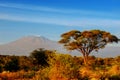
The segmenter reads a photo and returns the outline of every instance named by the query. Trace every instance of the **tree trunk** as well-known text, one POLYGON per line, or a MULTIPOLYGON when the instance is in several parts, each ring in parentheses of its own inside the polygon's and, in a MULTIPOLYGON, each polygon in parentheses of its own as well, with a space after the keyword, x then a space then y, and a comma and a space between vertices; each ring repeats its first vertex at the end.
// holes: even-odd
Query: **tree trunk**
POLYGON ((86 55, 83 55, 84 60, 84 64, 87 65, 88 63, 88 54, 84 54, 86 55))
MULTIPOLYGON (((84 64, 87 65, 88 63, 88 59, 89 53, 86 52, 82 49, 80 49, 81 54, 82 53, 84 60, 84 64)), ((78 49, 78 51, 79 51, 79 50, 78 49)))

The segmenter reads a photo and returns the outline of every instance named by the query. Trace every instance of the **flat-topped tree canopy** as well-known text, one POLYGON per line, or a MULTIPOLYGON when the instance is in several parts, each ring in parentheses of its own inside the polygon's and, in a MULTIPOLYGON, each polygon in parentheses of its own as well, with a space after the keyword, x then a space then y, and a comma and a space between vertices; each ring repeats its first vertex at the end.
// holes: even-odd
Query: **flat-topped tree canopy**
POLYGON ((82 53, 85 58, 87 58, 89 54, 93 51, 97 51, 102 48, 104 48, 107 43, 114 43, 112 42, 118 43, 118 39, 119 40, 116 36, 111 34, 111 33, 105 31, 99 30, 92 30, 82 31, 82 32, 77 30, 73 30, 62 34, 61 37, 62 39, 58 42, 64 44, 65 47, 69 50, 76 50, 82 53))

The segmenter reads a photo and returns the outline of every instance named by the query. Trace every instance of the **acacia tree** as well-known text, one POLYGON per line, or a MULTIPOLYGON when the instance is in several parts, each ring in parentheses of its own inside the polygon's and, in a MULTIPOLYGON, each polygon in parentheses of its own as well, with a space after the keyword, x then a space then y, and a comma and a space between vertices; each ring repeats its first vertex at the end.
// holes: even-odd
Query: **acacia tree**
POLYGON ((118 42, 118 38, 117 37, 113 35, 108 32, 99 30, 93 30, 85 31, 81 32, 77 30, 73 30, 62 34, 61 37, 63 38, 58 42, 64 44, 65 47, 69 50, 76 50, 80 52, 80 54, 81 52, 84 58, 84 63, 87 64, 89 54, 93 51, 98 51, 100 49, 106 47, 104 46, 108 44, 106 43, 111 43, 116 42, 116 43, 118 42))

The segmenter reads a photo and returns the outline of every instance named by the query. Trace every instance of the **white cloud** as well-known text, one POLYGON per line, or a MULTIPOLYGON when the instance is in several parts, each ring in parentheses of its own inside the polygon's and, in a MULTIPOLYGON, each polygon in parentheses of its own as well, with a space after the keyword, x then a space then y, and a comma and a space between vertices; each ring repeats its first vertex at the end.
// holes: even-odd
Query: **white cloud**
POLYGON ((0 14, 0 19, 8 20, 17 21, 29 22, 40 23, 56 24, 60 25, 71 26, 75 26, 90 27, 91 26, 96 27, 94 26, 98 27, 96 26, 101 27, 99 26, 104 27, 117 27, 119 30, 120 26, 119 28, 120 24, 120 20, 104 19, 90 18, 83 18, 75 20, 71 20, 67 19, 67 20, 55 18, 40 17, 33 17, 31 20, 31 17, 26 17, 28 16, 24 17, 26 16, 18 16, 6 14, 0 14))
MULTIPOLYGON (((0 15, 0 19, 3 19, 17 21, 33 22, 40 23, 48 23, 61 25, 74 26, 85 26, 83 27, 90 26, 103 26, 108 27, 112 26, 116 27, 120 26, 120 20, 106 19, 103 17, 103 19, 97 18, 98 17, 92 18, 81 18, 81 16, 79 16, 77 17, 81 19, 73 18, 75 19, 70 19, 71 17, 72 16, 67 16, 67 18, 69 17, 69 19, 64 19, 66 18, 66 16, 63 20, 61 17, 61 20, 58 16, 58 18, 53 17, 49 18, 48 15, 47 15, 43 17, 39 17, 39 14, 38 16, 34 15, 33 14, 34 18, 33 16, 31 20, 31 16, 29 14, 24 16, 23 16, 20 14, 19 13, 16 15, 13 14, 11 15, 8 13, 5 14, 5 13, 1 14, 0 15)), ((70 13, 74 13, 74 15, 77 14, 92 15, 97 16, 95 15, 99 16, 118 16, 114 14, 114 15, 112 13, 108 13, 95 11, 82 10, 64 9, 59 9, 47 7, 41 6, 27 5, 23 4, 7 3, 0 3, 0 7, 15 8, 20 9, 31 10, 44 11, 51 12, 66 13, 66 14, 70 13)))
POLYGON ((114 34, 117 35, 117 36, 120 40, 120 32, 118 32, 114 34))
POLYGON ((35 10, 45 11, 56 12, 62 12, 57 9, 47 7, 39 6, 28 5, 20 4, 8 3, 4 4, 6 3, 0 3, 1 8, 2 7, 15 8, 22 9, 35 10))
POLYGON ((68 16, 66 17, 64 15, 64 19, 62 18, 58 15, 60 17, 54 18, 56 17, 47 17, 50 15, 47 15, 43 17, 41 17, 42 15, 39 16, 33 15, 35 17, 31 17, 32 15, 30 16, 29 14, 24 16, 18 13, 17 15, 12 14, 11 16, 9 13, 7 13, 5 14, 4 12, 0 14, 0 19, 10 20, 17 21, 31 22, 40 23, 48 23, 61 25, 74 26, 85 26, 83 27, 90 26, 100 26, 109 27, 113 26, 116 27, 120 26, 120 20, 106 19, 104 17, 100 19, 101 18, 93 17, 97 15, 97 16, 119 16, 114 14, 114 15, 112 13, 108 13, 95 11, 82 10, 64 9, 60 9, 47 7, 41 6, 27 5, 23 4, 7 3, 0 3, 0 7, 15 8, 20 9, 31 10, 44 11, 51 12, 66 13, 66 14, 70 13, 74 13, 74 15, 76 14, 91 15, 95 15, 91 18, 84 18, 80 16, 76 17, 78 18, 74 18, 70 19, 71 17, 72 16, 68 16), (69 17, 69 19, 67 19, 66 18, 68 18, 69 17))
POLYGON ((87 15, 100 16, 106 16, 113 17, 117 17, 119 14, 108 12, 93 11, 91 10, 84 10, 80 9, 82 10, 78 9, 63 9, 50 7, 46 6, 48 7, 44 6, 40 6, 30 5, 22 4, 8 3, 0 3, 1 8, 2 7, 13 8, 21 9, 30 10, 41 11, 54 12, 60 13, 73 14, 80 14, 87 15), (114 14, 116 15, 113 15, 114 14))

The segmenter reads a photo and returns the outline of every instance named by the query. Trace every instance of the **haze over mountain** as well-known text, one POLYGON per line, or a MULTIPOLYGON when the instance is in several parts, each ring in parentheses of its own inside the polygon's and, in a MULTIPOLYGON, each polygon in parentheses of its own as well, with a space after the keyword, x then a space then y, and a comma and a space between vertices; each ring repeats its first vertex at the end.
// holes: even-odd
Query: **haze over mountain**
MULTIPOLYGON (((26 36, 28 37, 24 37, 12 42, 2 45, 0 45, 0 54, 5 55, 27 55, 27 56, 34 50, 40 48, 44 48, 48 50, 56 50, 61 53, 68 53, 72 55, 76 55, 80 56, 80 53, 76 51, 66 51, 62 45, 55 41, 53 41, 41 36, 42 37, 30 36, 26 36)), ((120 55, 120 47, 116 47, 110 46, 108 47, 107 47, 104 49, 99 50, 99 52, 97 53, 90 54, 93 55, 101 57, 114 57, 120 55)))
POLYGON ((57 51, 62 50, 62 45, 60 45, 55 41, 53 41, 41 36, 42 37, 32 36, 26 36, 28 37, 24 37, 12 42, 2 45, 0 45, 0 54, 11 55, 29 55, 29 53, 36 49, 40 48, 44 48, 50 50, 59 50, 57 51))

